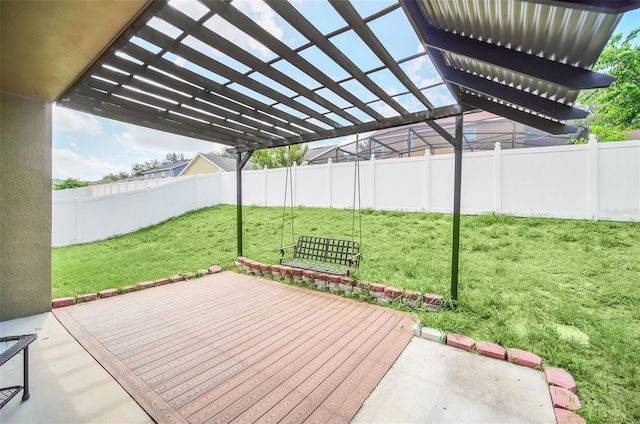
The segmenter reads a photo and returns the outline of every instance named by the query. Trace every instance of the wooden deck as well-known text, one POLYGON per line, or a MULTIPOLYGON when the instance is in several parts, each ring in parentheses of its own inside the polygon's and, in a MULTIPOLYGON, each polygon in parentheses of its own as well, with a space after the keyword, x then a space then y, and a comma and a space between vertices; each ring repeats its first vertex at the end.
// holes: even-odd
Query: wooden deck
POLYGON ((224 272, 198 279, 171 284, 116 297, 54 310, 54 314, 67 329, 114 377, 156 422, 224 423, 229 422, 349 422, 411 339, 413 321, 409 315, 390 309, 231 272, 224 272))

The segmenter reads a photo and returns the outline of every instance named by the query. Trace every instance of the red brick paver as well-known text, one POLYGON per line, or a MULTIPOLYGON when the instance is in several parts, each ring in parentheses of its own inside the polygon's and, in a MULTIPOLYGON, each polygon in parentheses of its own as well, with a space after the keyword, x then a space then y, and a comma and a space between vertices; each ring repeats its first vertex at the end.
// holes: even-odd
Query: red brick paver
POLYGON ((569 390, 561 387, 551 386, 550 389, 551 397, 554 408, 559 408, 566 409, 574 411, 581 408, 581 404, 578 396, 569 390))
POLYGON ((154 287, 155 285, 156 284, 152 281, 147 281, 138 283, 138 284, 139 287, 144 289, 154 287))
POLYGON ((100 298, 105 298, 115 296, 118 294, 118 290, 114 288, 110 289, 106 289, 98 292, 97 295, 100 298))
POLYGON ((85 294, 77 296, 77 302, 85 302, 92 301, 97 299, 97 293, 88 293, 90 294, 85 294))
POLYGON ((385 295, 390 297, 391 298, 395 298, 399 297, 403 294, 403 290, 395 287, 387 286, 384 290, 385 295))
POLYGON ((386 287, 387 286, 383 284, 373 283, 369 285, 369 287, 370 291, 384 293, 384 291, 386 287))
POLYGON ((507 349, 507 357, 509 362, 519 365, 525 366, 531 368, 537 368, 541 366, 542 360, 540 357, 530 352, 514 348, 509 348, 511 349, 507 349))
POLYGON ((554 412, 557 420, 557 424, 586 424, 586 421, 580 416, 574 412, 563 409, 558 408, 554 408, 554 412))
POLYGON ((426 304, 439 305, 442 303, 443 297, 440 295, 430 293, 426 293, 423 295, 423 299, 425 303, 426 304))
POLYGON ((450 346, 454 347, 468 351, 472 350, 475 344, 474 340, 466 336, 459 334, 448 334, 446 344, 450 346))
POLYGON ((575 381, 570 373, 562 369, 553 367, 547 367, 545 370, 545 374, 547 381, 549 385, 556 386, 568 389, 574 393, 577 393, 577 389, 575 381))
POLYGON ((162 279, 155 280, 156 285, 160 286, 165 285, 171 283, 171 280, 168 278, 160 278, 162 279))
POLYGON ((52 299, 52 308, 56 308, 73 305, 75 302, 75 298, 73 297, 66 297, 62 298, 52 299))
POLYGON ((496 359, 505 360, 506 358, 506 350, 501 346, 493 343, 482 341, 476 343, 476 351, 481 355, 491 357, 496 359))

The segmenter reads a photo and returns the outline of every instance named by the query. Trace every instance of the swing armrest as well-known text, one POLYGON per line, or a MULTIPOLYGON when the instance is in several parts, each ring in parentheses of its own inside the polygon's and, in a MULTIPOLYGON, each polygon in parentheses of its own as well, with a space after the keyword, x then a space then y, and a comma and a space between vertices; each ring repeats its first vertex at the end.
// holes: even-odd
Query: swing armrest
POLYGON ((361 253, 358 253, 348 258, 348 262, 349 260, 350 264, 353 264, 355 261, 356 263, 357 258, 361 257, 361 253))
POLYGON ((294 253, 295 251, 295 247, 296 249, 297 245, 289 245, 291 246, 286 246, 281 248, 280 250, 281 260, 284 258, 284 251, 287 249, 294 249, 294 253))

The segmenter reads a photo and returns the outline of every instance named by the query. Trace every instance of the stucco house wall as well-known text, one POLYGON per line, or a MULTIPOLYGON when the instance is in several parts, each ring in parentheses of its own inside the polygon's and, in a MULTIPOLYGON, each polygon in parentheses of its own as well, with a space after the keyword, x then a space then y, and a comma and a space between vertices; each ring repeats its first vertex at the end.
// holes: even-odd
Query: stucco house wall
POLYGON ((1 92, 0 97, 0 107, 2 111, 0 118, 0 216, 0 321, 32 315, 50 310, 51 302, 51 207, 52 189, 51 185, 52 163, 52 107, 50 103, 1 92))

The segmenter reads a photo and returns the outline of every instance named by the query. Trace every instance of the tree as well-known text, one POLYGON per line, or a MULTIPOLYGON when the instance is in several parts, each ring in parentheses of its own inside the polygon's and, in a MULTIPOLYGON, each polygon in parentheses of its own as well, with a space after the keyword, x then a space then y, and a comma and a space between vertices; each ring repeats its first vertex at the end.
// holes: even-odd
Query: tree
POLYGON ((184 155, 183 153, 178 153, 172 152, 166 154, 165 158, 162 162, 162 164, 168 164, 177 162, 187 160, 184 155))
POLYGON ((132 166, 131 176, 139 176, 143 173, 149 170, 157 168, 163 164, 156 159, 151 159, 153 160, 148 160, 141 163, 137 163, 132 166))
POLYGON ((103 179, 110 179, 114 181, 125 179, 142 175, 144 172, 169 164, 181 161, 188 160, 183 153, 178 153, 172 152, 166 154, 165 158, 161 161, 155 159, 149 160, 139 163, 133 164, 131 173, 127 173, 125 170, 118 173, 111 173, 104 176, 103 179))
POLYGON ((577 99, 577 103, 588 108, 592 114, 585 122, 590 128, 590 132, 596 134, 601 141, 613 141, 627 138, 625 133, 640 128, 640 46, 631 43, 640 34, 640 27, 632 31, 623 41, 622 34, 617 34, 611 37, 594 67, 593 71, 598 71, 616 77, 610 87, 587 91, 583 91, 577 99))
POLYGON ((222 149, 211 151, 207 153, 207 154, 215 156, 230 158, 234 159, 237 157, 236 156, 226 151, 226 149, 222 148, 222 149))
POLYGON ((255 169, 260 169, 265 166, 270 169, 284 167, 295 164, 300 165, 303 161, 309 147, 305 145, 290 145, 291 159, 288 155, 289 149, 285 147, 279 147, 272 149, 264 149, 255 151, 251 157, 251 161, 255 169))
POLYGON ((111 173, 104 176, 103 175, 103 179, 109 179, 115 181, 126 179, 130 178, 131 176, 128 172, 124 171, 122 171, 118 173, 111 173))
POLYGON ((54 184, 53 186, 53 190, 60 190, 69 189, 88 186, 90 184, 87 182, 79 181, 78 179, 72 178, 67 178, 67 179, 60 183, 54 184))

